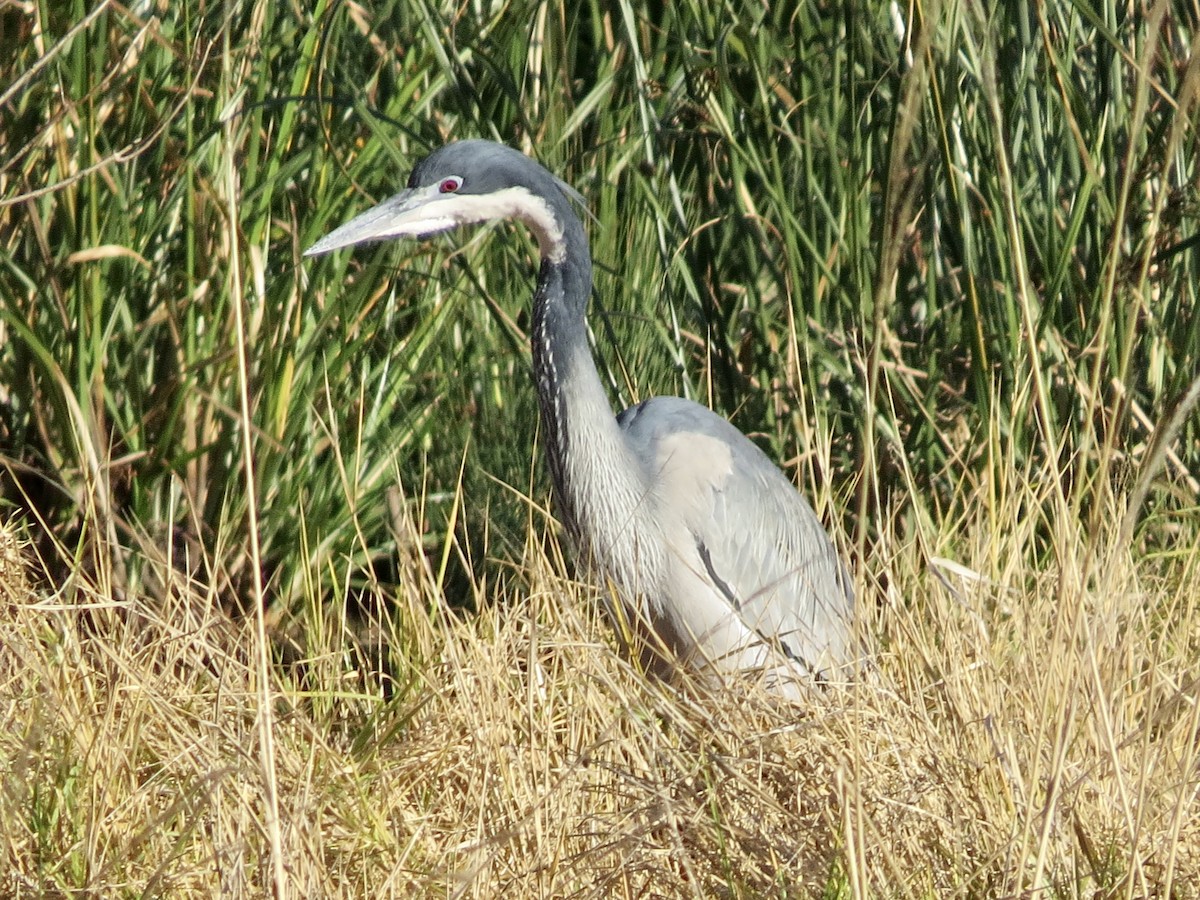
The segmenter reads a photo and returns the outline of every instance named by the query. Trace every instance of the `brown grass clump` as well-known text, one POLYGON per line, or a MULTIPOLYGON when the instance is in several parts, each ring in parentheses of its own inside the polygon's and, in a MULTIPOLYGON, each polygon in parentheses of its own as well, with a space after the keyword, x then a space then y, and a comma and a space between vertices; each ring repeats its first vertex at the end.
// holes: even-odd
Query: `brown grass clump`
POLYGON ((22 544, 13 525, 0 518, 0 607, 20 603, 27 602, 31 594, 27 569, 27 561, 24 555, 22 544))
MULTIPOLYGON (((389 658, 374 666, 337 610, 317 604, 295 627, 307 637, 302 659, 274 666, 275 758, 288 889, 300 896, 579 897, 934 896, 1197 896, 1200 868, 1196 611, 1189 581, 1197 551, 1137 566, 1104 535, 1052 534, 1041 571, 1023 562, 1046 523, 1016 509, 1026 498, 966 505, 977 517, 913 541, 899 539, 866 566, 888 589, 863 591, 867 633, 879 649, 876 672, 807 710, 781 708, 752 690, 719 694, 647 681, 616 653, 584 587, 562 580, 540 552, 529 550, 521 588, 467 618, 441 611, 419 576, 388 620, 374 623, 389 658)), ((205 592, 163 568, 163 596, 115 602, 75 583, 53 596, 13 595, 3 608, 0 725, 3 893, 82 892, 207 896, 263 893, 270 879, 251 627, 234 626, 205 592)))

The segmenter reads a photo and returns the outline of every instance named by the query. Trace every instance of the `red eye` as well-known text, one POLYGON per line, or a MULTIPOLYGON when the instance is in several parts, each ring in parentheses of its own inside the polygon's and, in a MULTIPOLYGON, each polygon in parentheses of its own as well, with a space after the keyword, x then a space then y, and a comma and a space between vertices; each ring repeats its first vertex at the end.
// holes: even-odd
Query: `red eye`
POLYGON ((439 189, 440 193, 450 193, 455 192, 461 187, 461 180, 455 177, 447 177, 440 182, 439 189))

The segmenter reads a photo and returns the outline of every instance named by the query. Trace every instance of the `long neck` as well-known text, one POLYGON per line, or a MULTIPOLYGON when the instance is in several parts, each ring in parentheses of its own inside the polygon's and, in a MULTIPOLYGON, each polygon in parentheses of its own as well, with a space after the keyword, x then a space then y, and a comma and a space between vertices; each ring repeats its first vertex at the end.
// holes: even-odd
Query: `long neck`
POLYGON ((629 454, 602 385, 588 345, 585 317, 591 286, 591 264, 581 224, 569 213, 556 259, 543 255, 534 300, 532 345, 534 372, 542 419, 547 458, 561 518, 576 542, 585 541, 596 517, 617 514, 622 497, 633 497, 641 492, 640 471, 629 454))

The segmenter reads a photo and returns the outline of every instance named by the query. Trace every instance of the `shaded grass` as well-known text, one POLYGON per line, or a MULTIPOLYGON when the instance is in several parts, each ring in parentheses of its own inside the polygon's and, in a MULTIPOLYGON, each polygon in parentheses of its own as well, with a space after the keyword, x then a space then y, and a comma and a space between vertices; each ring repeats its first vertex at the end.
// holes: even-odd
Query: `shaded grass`
MULTIPOLYGON (((815 497, 858 491, 858 502, 836 506, 865 559, 879 512, 912 482, 923 501, 945 509, 959 474, 982 464, 971 436, 999 416, 1023 460, 1068 459, 1063 486, 1075 516, 1092 515, 1091 492, 1141 475, 1151 509, 1179 510, 1170 483, 1196 484, 1195 373, 1200 366, 1194 251, 1196 74, 1188 21, 1160 2, 1144 17, 1055 3, 1038 12, 943 3, 897 18, 887 6, 733 7, 722 15, 705 5, 463 8, 392 2, 371 10, 319 6, 310 17, 262 3, 142 16, 118 6, 72 21, 59 8, 6 13, 5 27, 25 37, 4 100, 2 377, 6 500, 36 508, 57 531, 79 530, 94 503, 110 549, 140 530, 161 544, 168 531, 198 547, 228 606, 250 606, 255 578, 284 611, 300 600, 295 509, 305 509, 310 542, 329 559, 348 551, 379 578, 395 550, 385 509, 394 464, 408 483, 432 479, 428 548, 435 550, 454 510, 447 504, 461 468, 467 493, 489 516, 493 547, 511 558, 523 543, 521 515, 494 487, 525 476, 526 441, 478 439, 535 421, 525 330, 532 247, 523 236, 345 254, 303 266, 298 253, 326 229, 394 190, 416 157, 451 136, 495 136, 535 153, 584 191, 597 218, 591 235, 599 272, 592 319, 601 364, 621 405, 658 392, 696 396, 760 439, 815 497), (239 384, 230 335, 244 306, 263 565, 250 566, 239 384)), ((485 565, 477 545, 474 570, 450 572, 464 598, 485 565)), ((118 579, 139 579, 137 553, 110 559, 118 579)), ((463 543, 484 529, 457 522, 463 543)))

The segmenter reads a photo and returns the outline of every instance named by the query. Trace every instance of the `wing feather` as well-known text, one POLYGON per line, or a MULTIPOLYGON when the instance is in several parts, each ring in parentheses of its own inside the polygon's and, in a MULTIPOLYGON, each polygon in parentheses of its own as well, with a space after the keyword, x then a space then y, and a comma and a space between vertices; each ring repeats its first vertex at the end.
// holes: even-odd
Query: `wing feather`
POLYGON ((668 397, 651 399, 625 411, 617 418, 638 459, 646 466, 657 517, 677 562, 669 581, 663 610, 675 629, 694 635, 700 649, 717 658, 761 659, 764 646, 772 646, 808 673, 824 673, 849 661, 853 654, 851 627, 854 601, 849 576, 824 528, 804 497, 754 443, 722 418, 696 403, 668 397))

